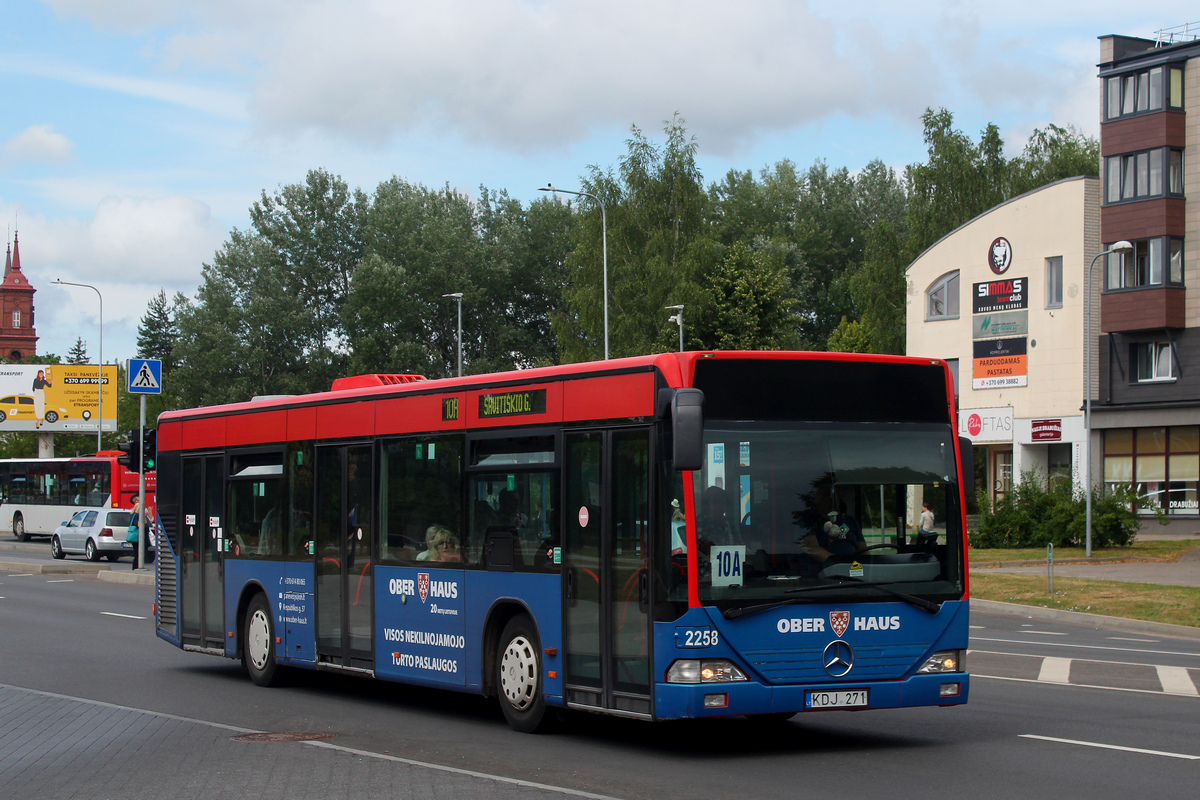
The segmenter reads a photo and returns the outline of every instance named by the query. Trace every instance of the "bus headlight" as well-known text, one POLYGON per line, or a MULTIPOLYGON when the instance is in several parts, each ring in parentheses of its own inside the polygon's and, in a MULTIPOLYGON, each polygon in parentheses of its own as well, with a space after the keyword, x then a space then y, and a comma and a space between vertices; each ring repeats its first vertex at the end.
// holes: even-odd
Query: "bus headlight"
POLYGON ((965 670, 962 650, 939 651, 929 657, 916 672, 920 674, 929 674, 938 673, 961 672, 965 670))
POLYGON ((740 681, 747 681, 748 678, 742 670, 729 660, 723 659, 706 659, 702 660, 686 659, 676 660, 666 672, 666 681, 672 683, 710 683, 740 681))

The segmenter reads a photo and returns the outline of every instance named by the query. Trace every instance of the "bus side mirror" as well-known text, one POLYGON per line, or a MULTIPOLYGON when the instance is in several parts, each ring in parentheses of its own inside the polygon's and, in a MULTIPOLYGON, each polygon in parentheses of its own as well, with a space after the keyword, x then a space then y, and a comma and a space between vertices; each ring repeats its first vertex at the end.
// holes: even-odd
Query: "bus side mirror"
POLYGON ((703 432, 703 409, 704 395, 702 391, 697 389, 683 388, 675 391, 671 401, 671 406, 673 449, 672 459, 675 470, 698 470, 703 467, 704 459, 703 432))
POLYGON ((969 500, 975 492, 973 446, 972 441, 967 437, 959 437, 959 448, 962 465, 962 473, 961 477, 964 497, 969 500))

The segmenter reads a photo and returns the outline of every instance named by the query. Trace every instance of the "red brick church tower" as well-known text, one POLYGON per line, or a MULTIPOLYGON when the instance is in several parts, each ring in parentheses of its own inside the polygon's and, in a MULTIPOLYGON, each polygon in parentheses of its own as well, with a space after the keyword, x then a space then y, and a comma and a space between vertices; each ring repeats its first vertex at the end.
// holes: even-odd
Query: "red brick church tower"
POLYGON ((33 296, 36 290, 29 284, 21 270, 17 237, 14 233, 14 240, 7 255, 3 278, 0 282, 0 360, 16 361, 36 354, 37 336, 34 327, 34 315, 33 296))

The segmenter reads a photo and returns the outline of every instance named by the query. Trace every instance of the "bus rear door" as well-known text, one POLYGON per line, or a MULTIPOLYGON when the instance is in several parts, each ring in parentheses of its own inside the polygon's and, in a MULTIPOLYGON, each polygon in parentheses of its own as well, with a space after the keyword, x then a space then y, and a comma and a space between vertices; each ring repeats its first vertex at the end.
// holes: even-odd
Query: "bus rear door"
POLYGON ((224 455, 184 456, 182 463, 181 509, 182 513, 182 577, 180 589, 181 629, 184 644, 207 649, 225 650, 222 583, 224 528, 223 523, 224 455))

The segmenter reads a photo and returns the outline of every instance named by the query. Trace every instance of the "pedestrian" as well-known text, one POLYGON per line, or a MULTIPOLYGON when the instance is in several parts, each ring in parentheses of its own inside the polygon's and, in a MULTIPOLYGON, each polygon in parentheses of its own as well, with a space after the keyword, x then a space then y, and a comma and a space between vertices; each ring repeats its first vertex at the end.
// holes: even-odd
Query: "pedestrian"
POLYGON ((132 570, 137 570, 139 566, 139 532, 140 502, 138 498, 134 498, 129 526, 127 531, 126 542, 133 543, 132 570))

